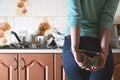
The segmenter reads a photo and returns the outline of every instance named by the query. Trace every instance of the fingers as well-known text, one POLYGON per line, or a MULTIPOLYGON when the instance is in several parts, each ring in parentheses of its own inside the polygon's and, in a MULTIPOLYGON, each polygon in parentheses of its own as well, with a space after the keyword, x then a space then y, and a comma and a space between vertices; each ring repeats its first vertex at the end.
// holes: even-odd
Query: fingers
POLYGON ((80 68, 82 69, 90 71, 93 71, 90 67, 86 66, 82 67, 80 68))
POLYGON ((88 56, 84 53, 80 52, 73 52, 74 58, 76 62, 81 69, 84 69, 90 71, 97 71, 104 67, 105 64, 104 63, 106 62, 106 58, 104 56, 98 55, 97 55, 93 57, 92 58, 88 56))
POLYGON ((90 66, 92 67, 88 67, 84 68, 85 70, 92 71, 97 71, 101 69, 100 67, 96 66, 90 66))
POLYGON ((101 69, 100 67, 96 66, 91 66, 91 70, 93 71, 97 71, 101 69))
POLYGON ((77 63, 80 68, 83 69, 91 71, 93 70, 89 67, 87 65, 85 62, 81 62, 77 63))
POLYGON ((87 66, 86 65, 84 62, 79 62, 77 63, 79 67, 83 68, 87 66))
POLYGON ((78 64, 81 69, 84 69, 90 71, 97 71, 103 68, 104 66, 105 65, 99 66, 93 65, 89 66, 84 62, 79 62, 78 64))
POLYGON ((90 71, 97 71, 101 69, 102 67, 103 69, 103 66, 99 66, 101 67, 93 65, 89 66, 84 62, 77 62, 78 66, 82 69, 84 69, 90 71))

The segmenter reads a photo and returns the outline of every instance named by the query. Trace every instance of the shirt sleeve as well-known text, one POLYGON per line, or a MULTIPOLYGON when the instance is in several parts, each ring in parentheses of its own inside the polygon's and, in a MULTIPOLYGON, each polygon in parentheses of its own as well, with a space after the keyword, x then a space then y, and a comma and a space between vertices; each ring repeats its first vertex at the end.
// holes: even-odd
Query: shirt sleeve
POLYGON ((68 0, 68 26, 71 27, 80 27, 81 22, 82 18, 82 13, 80 0, 68 0))
POLYGON ((105 29, 112 30, 112 27, 114 16, 115 13, 119 2, 119 0, 106 0, 105 4, 102 11, 100 18, 100 27, 101 29, 105 29))

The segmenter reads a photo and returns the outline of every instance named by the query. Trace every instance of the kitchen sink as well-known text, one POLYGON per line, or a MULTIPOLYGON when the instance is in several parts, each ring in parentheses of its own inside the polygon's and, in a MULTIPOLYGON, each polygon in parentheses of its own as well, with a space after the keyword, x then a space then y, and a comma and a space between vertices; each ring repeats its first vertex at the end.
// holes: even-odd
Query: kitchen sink
POLYGON ((14 44, 13 44, 0 46, 0 49, 26 49, 30 47, 27 46, 26 48, 26 44, 24 47, 22 44, 18 43, 14 44))
POLYGON ((15 43, 13 44, 0 46, 0 49, 33 49, 30 43, 26 42, 22 42, 24 43, 15 43))
POLYGON ((3 45, 5 46, 0 46, 0 49, 13 49, 13 47, 9 45, 3 45))

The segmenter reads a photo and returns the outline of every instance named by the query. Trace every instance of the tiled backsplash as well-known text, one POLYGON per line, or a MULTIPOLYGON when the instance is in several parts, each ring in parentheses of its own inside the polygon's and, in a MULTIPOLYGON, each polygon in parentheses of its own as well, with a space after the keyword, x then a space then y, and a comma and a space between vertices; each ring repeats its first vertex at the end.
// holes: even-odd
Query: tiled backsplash
MULTIPOLYGON (((48 22, 49 23, 51 27, 55 27, 57 29, 61 32, 63 33, 65 32, 65 28, 67 25, 67 17, 68 13, 67 2, 69 0, 0 0, 0 24, 4 24, 4 22, 6 22, 10 24, 11 28, 9 31, 5 31, 4 33, 0 28, 0 45, 3 45, 3 41, 5 45, 6 44, 9 44, 11 39, 9 39, 10 37, 10 31, 14 31, 18 34, 22 31, 27 31, 28 38, 30 41, 30 36, 31 34, 35 34, 38 29, 39 25, 40 24, 44 22, 48 22), (4 37, 1 36, 5 35, 4 36, 4 37), (7 38, 7 42, 6 40, 7 38)), ((114 23, 116 24, 117 23, 120 21, 120 4, 119 4, 115 17, 114 23)), ((14 43, 14 41, 16 39, 12 39, 14 43)))
POLYGON ((27 9, 28 13, 25 15, 23 16, 67 16, 67 10, 68 12, 67 7, 67 0, 0 0, 0 16, 18 16, 18 15, 23 8, 27 9), (18 4, 20 4, 20 5, 18 8, 18 4), (23 5, 25 7, 20 7, 23 5))
POLYGON ((120 16, 120 0, 118 6, 118 7, 115 15, 118 16, 120 16))
MULTIPOLYGON (((4 45, 3 44, 3 39, 7 38, 5 39, 9 40, 5 43, 4 44, 9 44, 10 42, 10 31, 15 31, 18 35, 20 32, 21 31, 27 31, 28 39, 29 39, 31 34, 35 34, 39 26, 39 24, 44 23, 42 22, 47 22, 49 23, 51 27, 55 27, 57 29, 61 32, 63 33, 65 32, 65 28, 67 25, 67 11, 68 13, 67 6, 67 0, 0 0, 0 24, 3 24, 5 22, 9 23, 11 25, 11 29, 8 31, 4 32, 5 36, 4 37, 0 37, 0 45, 4 45), (24 10, 25 9, 27 10, 24 10)), ((0 34, 3 33, 0 29, 0 34)))

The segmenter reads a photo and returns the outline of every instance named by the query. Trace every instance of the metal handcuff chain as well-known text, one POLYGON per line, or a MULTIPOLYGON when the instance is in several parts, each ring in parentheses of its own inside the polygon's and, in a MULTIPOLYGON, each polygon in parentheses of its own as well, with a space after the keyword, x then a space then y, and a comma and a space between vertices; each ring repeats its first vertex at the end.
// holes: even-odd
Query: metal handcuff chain
MULTIPOLYGON (((86 56, 85 56, 82 61, 86 63, 88 67, 89 68, 94 65, 94 66, 98 66, 99 65, 99 61, 97 60, 92 61, 92 62, 88 60, 90 59, 86 56)), ((100 56, 104 56, 107 57, 108 55, 103 54, 103 53, 91 51, 85 50, 76 50, 74 51, 79 51, 84 53, 88 53, 100 56)), ((65 51, 68 52, 72 52, 72 50, 68 50, 70 51, 65 51)))
MULTIPOLYGON (((85 53, 88 53, 96 55, 107 56, 109 56, 107 54, 103 54, 103 53, 91 51, 85 50, 75 50, 78 51, 85 53)), ((72 50, 68 50, 70 51, 65 51, 68 52, 72 52, 72 50)))

